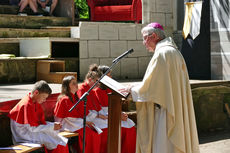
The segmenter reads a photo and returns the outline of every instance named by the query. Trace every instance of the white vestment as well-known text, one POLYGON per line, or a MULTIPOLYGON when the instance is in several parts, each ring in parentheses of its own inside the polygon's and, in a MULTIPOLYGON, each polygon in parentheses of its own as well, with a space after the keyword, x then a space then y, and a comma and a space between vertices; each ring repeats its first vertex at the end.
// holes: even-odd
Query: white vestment
POLYGON ((144 77, 142 81, 139 85, 133 87, 131 90, 133 101, 138 102, 136 103, 137 115, 137 145, 136 152, 139 153, 199 153, 199 146, 194 111, 192 97, 186 65, 182 56, 171 38, 166 38, 157 43, 154 54, 148 66, 144 77), (156 110, 154 103, 161 105, 161 110, 156 110), (164 139, 164 134, 166 139, 164 139))

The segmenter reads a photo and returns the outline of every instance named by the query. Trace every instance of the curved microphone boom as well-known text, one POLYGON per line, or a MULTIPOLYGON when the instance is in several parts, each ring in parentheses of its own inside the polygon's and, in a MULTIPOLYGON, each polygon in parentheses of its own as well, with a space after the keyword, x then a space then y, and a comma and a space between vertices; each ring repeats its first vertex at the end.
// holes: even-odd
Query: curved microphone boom
POLYGON ((134 50, 133 49, 129 49, 129 50, 125 52, 121 55, 119 56, 115 59, 114 59, 112 63, 118 62, 118 61, 129 54, 131 54, 134 50))

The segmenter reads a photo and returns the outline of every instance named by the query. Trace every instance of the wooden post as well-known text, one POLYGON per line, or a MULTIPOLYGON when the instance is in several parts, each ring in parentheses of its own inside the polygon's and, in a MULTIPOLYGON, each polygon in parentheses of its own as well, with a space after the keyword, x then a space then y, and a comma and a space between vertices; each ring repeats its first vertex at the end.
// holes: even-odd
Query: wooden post
POLYGON ((121 105, 122 107, 121 100, 121 96, 116 93, 113 92, 112 94, 108 94, 109 103, 108 114, 108 149, 108 153, 120 153, 121 151, 121 105))

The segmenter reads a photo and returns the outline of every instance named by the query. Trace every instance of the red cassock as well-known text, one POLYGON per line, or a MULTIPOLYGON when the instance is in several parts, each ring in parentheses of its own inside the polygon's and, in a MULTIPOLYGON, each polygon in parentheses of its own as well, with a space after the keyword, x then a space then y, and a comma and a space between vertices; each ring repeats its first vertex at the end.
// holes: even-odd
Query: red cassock
MULTIPOLYGON (((87 109, 90 110, 94 110, 98 112, 101 110, 101 107, 96 96, 94 91, 92 90, 87 97, 87 109)), ((100 153, 107 153, 107 138, 108 128, 104 128, 100 130, 104 131, 100 134, 101 136, 101 142, 100 149, 100 153)), ((80 97, 86 92, 90 89, 90 86, 85 82, 83 83, 79 86, 79 88, 77 92, 78 96, 80 97)))
MULTIPOLYGON (((100 111, 101 109, 101 107, 96 96, 94 91, 92 89, 91 91, 87 97, 87 109, 89 110, 93 110, 100 111)), ((90 86, 85 82, 83 83, 79 86, 78 92, 77 90, 77 95, 80 97, 86 92, 90 89, 90 86)))
MULTIPOLYGON (((54 114, 56 117, 64 119, 65 118, 83 118, 84 114, 84 102, 80 102, 70 113, 69 111, 76 102, 77 102, 78 98, 76 95, 72 94, 71 93, 72 100, 67 96, 62 97, 57 103, 55 108, 54 110, 54 114)), ((85 153, 100 153, 100 149, 101 137, 97 132, 86 126, 85 138, 85 153)), ((74 146, 78 153, 81 153, 83 150, 83 122, 82 122, 80 127, 82 127, 75 132, 78 132, 79 133, 78 140, 78 144, 74 146)), ((89 111, 87 107, 86 110, 86 117, 89 113, 89 111)))
MULTIPOLYGON (((48 129, 50 129, 47 124, 45 120, 45 117, 44 112, 40 104, 35 102, 35 104, 32 100, 29 94, 21 100, 19 102, 10 112, 8 116, 14 121, 22 126, 25 125, 25 128, 30 128, 34 130, 26 130, 31 133, 27 134, 31 136, 40 136, 39 133, 39 131, 35 131, 36 126, 38 130, 39 126, 46 125, 47 125, 47 130, 48 129)), ((27 133, 24 133, 24 135, 20 134, 20 131, 17 131, 17 129, 12 133, 14 134, 14 132, 19 132, 14 135, 13 134, 15 140, 21 140, 18 142, 22 142, 23 139, 25 142, 32 141, 39 142, 39 137, 33 137, 33 141, 31 137, 26 137, 27 133)), ((51 153, 67 153, 69 152, 68 147, 68 145, 65 146, 61 145, 57 145, 57 148, 52 150, 48 150, 45 146, 45 151, 51 153)), ((43 126, 43 131, 46 127, 46 126, 43 126)), ((50 136, 46 135, 47 138, 50 136)), ((53 125, 52 128, 53 130, 53 125)), ((14 126, 13 129, 15 128, 14 126)))
MULTIPOLYGON (((121 132, 121 153, 135 153, 136 151, 136 128, 134 126, 130 127, 126 128, 128 127, 123 126, 123 124, 120 125, 122 125, 121 132)), ((99 102, 102 107, 108 107, 108 93, 111 93, 111 90, 107 88, 107 89, 104 90, 99 87, 94 90, 95 92, 95 94, 99 102)), ((128 120, 130 120, 129 118, 128 120)), ((122 122, 124 122, 123 120, 122 122)))

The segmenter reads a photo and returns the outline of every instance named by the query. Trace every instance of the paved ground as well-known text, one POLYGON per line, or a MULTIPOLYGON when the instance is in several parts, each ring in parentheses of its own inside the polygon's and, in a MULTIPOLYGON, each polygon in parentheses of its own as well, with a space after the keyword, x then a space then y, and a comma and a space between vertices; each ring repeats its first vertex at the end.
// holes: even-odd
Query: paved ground
POLYGON ((225 139, 227 140, 221 140, 213 142, 206 143, 202 144, 200 144, 200 153, 230 153, 230 139, 225 139))
MULTIPOLYGON (((0 85, 0 102, 12 100, 24 98, 23 97, 30 92, 33 86, 33 84, 12 84, 8 85, 0 85)), ((52 93, 60 93, 61 89, 61 84, 49 84, 52 90, 52 93)))
POLYGON ((230 153, 230 128, 229 131, 215 131, 207 134, 203 134, 199 136, 200 148, 200 153, 230 153))

